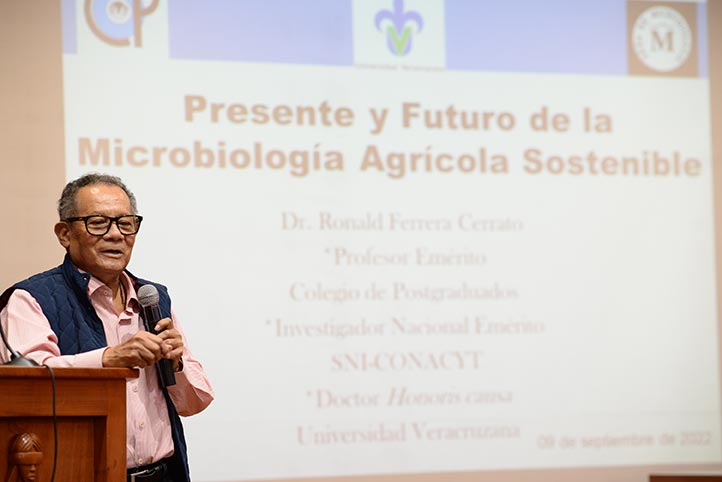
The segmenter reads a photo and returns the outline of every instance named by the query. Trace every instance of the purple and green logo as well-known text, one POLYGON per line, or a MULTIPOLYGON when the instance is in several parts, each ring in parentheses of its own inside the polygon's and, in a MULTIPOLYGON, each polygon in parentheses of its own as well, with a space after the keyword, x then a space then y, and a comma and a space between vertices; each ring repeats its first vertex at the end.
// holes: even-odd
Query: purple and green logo
POLYGON ((415 11, 404 11, 404 0, 393 0, 393 11, 385 9, 378 12, 375 17, 375 25, 378 30, 386 33, 388 49, 396 56, 405 56, 410 52, 412 45, 412 40, 414 33, 414 25, 417 33, 421 32, 423 25, 423 20, 420 14, 415 11))

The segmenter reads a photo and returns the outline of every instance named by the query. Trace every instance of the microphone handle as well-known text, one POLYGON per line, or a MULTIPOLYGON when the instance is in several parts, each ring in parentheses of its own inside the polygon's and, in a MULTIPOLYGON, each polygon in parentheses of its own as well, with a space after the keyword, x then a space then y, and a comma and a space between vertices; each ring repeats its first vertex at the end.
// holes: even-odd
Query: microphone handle
POLYGON ((163 387, 167 387, 172 386, 176 384, 175 374, 172 361, 167 359, 162 359, 158 362, 157 366, 160 376, 161 382, 163 387))
MULTIPOLYGON (((160 359, 156 366, 158 370, 161 386, 164 387, 172 386, 176 384, 175 376, 172 361, 167 359, 160 359)), ((156 325, 162 318, 162 317, 158 303, 143 307, 143 318, 145 322, 147 331, 157 334, 155 329, 156 325)))

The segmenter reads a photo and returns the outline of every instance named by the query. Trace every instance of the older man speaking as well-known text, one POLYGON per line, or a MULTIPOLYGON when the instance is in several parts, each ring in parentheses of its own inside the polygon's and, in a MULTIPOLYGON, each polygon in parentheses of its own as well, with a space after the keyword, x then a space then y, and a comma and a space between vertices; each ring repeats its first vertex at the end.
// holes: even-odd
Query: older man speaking
MULTIPOLYGON (((126 271, 143 217, 137 213, 135 197, 118 177, 100 174, 87 174, 67 184, 58 203, 59 221, 55 226, 55 235, 67 252, 62 265, 13 285, 0 296, 0 320, 15 348, 37 362, 55 367, 135 367, 141 369, 139 378, 127 381, 127 463, 129 480, 146 481, 190 481, 186 444, 180 417, 196 414, 206 408, 213 399, 213 390, 199 362, 193 357, 174 311, 166 288, 162 285, 138 278, 126 271), (143 329, 142 310, 137 292, 144 284, 157 288, 161 315, 154 332, 143 329), (175 374, 175 384, 167 386, 159 382, 157 367, 160 360, 167 360, 175 374)), ((0 349, 0 360, 5 361, 10 357, 0 349)))

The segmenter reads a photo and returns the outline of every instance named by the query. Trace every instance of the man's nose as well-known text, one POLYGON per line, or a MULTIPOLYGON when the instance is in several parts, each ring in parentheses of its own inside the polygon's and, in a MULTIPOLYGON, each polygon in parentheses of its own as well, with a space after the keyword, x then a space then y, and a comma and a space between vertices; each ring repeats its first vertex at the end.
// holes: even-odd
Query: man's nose
POLYGON ((105 235, 104 237, 108 237, 117 239, 118 238, 122 238, 125 236, 121 233, 116 220, 116 221, 111 221, 110 226, 108 231, 105 235))

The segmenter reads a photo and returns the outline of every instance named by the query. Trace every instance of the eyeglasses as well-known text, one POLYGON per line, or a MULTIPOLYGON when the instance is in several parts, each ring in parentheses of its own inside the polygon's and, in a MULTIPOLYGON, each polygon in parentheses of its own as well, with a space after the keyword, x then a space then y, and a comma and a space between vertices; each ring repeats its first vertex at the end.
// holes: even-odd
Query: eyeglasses
POLYGON ((64 222, 68 222, 83 221, 87 231, 90 235, 97 236, 103 236, 109 232, 112 223, 115 223, 122 235, 131 235, 136 234, 139 230, 143 217, 139 215, 127 215, 115 217, 111 217, 99 215, 90 215, 81 217, 74 217, 63 219, 64 222))

